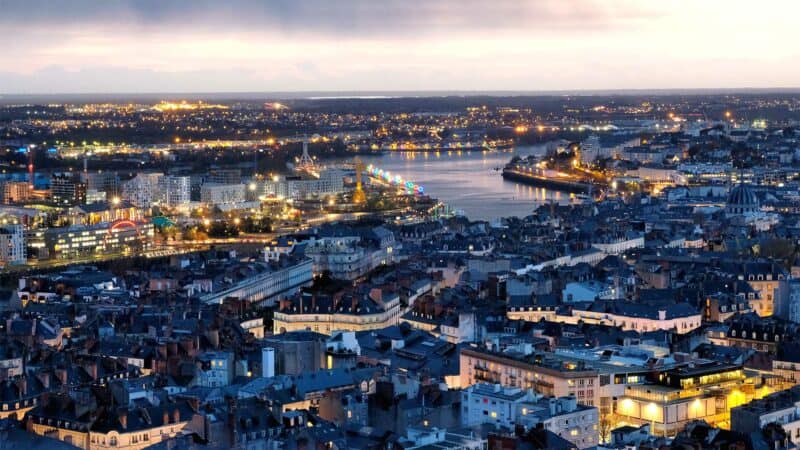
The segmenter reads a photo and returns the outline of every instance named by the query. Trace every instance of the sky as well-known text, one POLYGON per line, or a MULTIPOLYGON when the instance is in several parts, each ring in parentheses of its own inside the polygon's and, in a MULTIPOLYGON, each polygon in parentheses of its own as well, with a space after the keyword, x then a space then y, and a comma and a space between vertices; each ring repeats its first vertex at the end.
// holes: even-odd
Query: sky
POLYGON ((799 0, 223 0, 0 0, 0 94, 88 93, 355 91, 589 90, 614 89, 779 88, 800 87, 800 50, 797 20, 800 15, 799 0))

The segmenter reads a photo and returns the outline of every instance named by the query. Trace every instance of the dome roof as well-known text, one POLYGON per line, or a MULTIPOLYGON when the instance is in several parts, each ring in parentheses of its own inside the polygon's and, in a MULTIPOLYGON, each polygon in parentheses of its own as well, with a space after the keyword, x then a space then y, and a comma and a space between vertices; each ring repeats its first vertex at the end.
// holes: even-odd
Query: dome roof
POLYGON ((739 184, 730 191, 727 202, 728 206, 757 207, 759 203, 758 197, 750 187, 744 184, 739 184))

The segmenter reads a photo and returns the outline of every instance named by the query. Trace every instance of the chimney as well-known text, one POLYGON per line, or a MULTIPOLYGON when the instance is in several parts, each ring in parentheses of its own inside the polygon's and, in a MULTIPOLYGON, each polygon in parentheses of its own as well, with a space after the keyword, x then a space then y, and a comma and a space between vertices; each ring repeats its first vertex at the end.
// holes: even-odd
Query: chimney
POLYGON ((45 390, 49 389, 50 387, 50 373, 48 372, 38 372, 36 376, 39 379, 43 386, 45 390))
POLYGON ((380 304, 382 303, 382 289, 378 288, 372 288, 369 293, 369 297, 377 303, 380 304))
POLYGON ((97 362, 95 361, 90 361, 85 368, 89 374, 92 379, 92 380, 97 381, 98 377, 98 369, 97 362))
POLYGON ((358 299, 357 295, 352 295, 351 298, 351 312, 355 312, 357 308, 358 304, 358 299))
POLYGON ((212 348, 216 349, 219 348, 219 331, 215 329, 216 330, 208 330, 206 334, 206 338, 207 337, 212 348))
POLYGON ((162 425, 170 424, 169 423, 169 418, 170 420, 169 414, 167 410, 164 410, 162 420, 162 425))
POLYGON ((127 410, 123 409, 118 413, 118 417, 120 424, 125 431, 127 428, 127 410))
POLYGON ((17 380, 17 386, 20 393, 20 396, 27 396, 27 376, 24 375, 17 380))
POLYGON ((338 309, 341 304, 342 294, 341 292, 338 292, 333 295, 333 307, 334 311, 338 309))
POLYGON ((58 368, 60 369, 55 369, 54 373, 55 375, 59 380, 62 385, 67 385, 67 373, 66 369, 64 369, 58 368))
POLYGON ((176 423, 180 422, 180 410, 176 408, 173 412, 173 419, 174 423, 176 423))
POLYGON ((193 337, 184 337, 183 339, 182 337, 180 344, 184 351, 190 356, 194 354, 193 352, 194 348, 194 341, 193 337))

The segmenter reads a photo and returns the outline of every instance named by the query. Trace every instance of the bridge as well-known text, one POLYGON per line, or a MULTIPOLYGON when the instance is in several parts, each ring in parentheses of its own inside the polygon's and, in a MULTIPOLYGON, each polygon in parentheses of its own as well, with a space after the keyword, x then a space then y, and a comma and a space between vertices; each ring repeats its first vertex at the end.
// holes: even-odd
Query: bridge
POLYGON ((405 188, 408 194, 424 194, 424 188, 420 185, 404 179, 399 175, 392 175, 390 171, 385 171, 371 164, 366 167, 367 174, 372 177, 393 185, 403 188, 405 188))

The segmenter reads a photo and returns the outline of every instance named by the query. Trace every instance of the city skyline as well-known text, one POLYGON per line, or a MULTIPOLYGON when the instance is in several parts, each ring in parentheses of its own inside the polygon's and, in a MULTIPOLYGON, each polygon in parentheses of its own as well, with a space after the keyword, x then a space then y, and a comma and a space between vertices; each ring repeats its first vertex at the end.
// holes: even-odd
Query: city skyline
POLYGON ((640 89, 793 88, 800 77, 799 53, 789 45, 794 35, 792 19, 800 9, 795 2, 776 1, 761 9, 746 1, 673 2, 661 3, 626 0, 606 2, 582 1, 490 2, 362 2, 283 1, 259 2, 244 0, 219 4, 212 2, 173 2, 166 6, 151 1, 123 1, 98 4, 87 0, 54 5, 43 2, 3 1, 0 22, 10 37, 0 58, 0 94, 31 94, 127 92, 171 92, 424 91, 535 91, 640 89))

